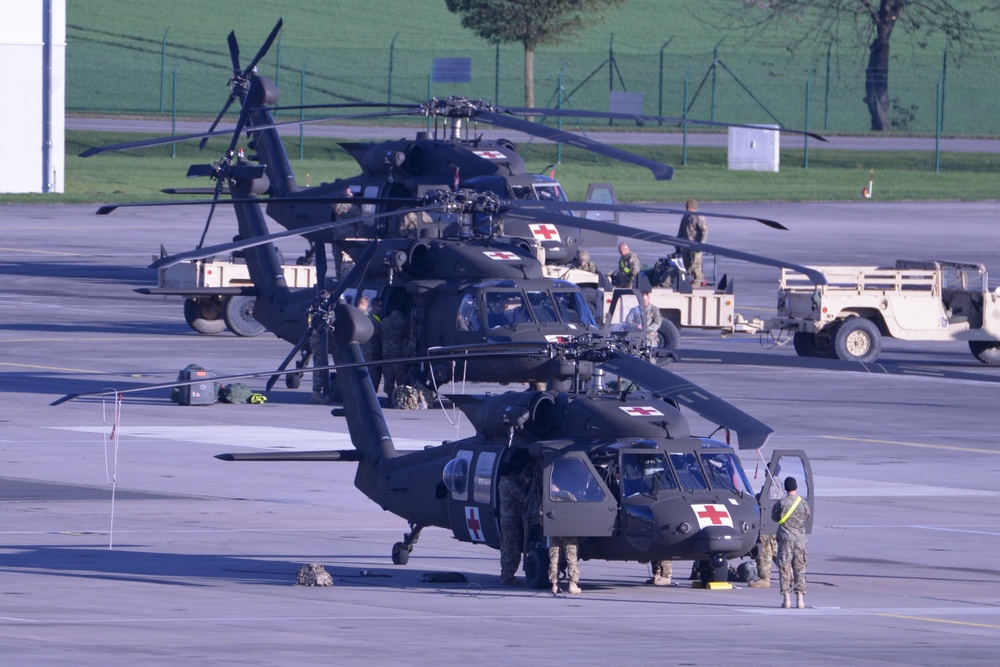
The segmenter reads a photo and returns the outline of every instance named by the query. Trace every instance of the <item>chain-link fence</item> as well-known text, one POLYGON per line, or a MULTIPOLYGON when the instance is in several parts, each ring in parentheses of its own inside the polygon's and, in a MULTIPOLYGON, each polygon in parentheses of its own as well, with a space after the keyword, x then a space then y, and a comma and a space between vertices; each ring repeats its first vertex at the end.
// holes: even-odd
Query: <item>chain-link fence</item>
MULTIPOLYGON (((646 54, 577 52, 545 50, 535 54, 535 105, 607 111, 610 89, 643 93, 644 114, 683 117, 691 118, 729 122, 778 123, 787 127, 834 132, 868 132, 872 123, 866 106, 864 62, 835 61, 824 51, 811 58, 780 53, 748 56, 737 53, 675 53, 657 48, 646 54)), ((258 70, 277 81, 286 105, 350 102, 354 101, 412 103, 434 96, 461 95, 518 107, 524 104, 523 52, 519 48, 486 46, 474 53, 431 44, 425 49, 393 48, 389 45, 349 50, 334 47, 282 48, 279 42, 261 63, 258 70), (470 84, 434 84, 429 77, 435 58, 472 58, 470 84)), ((87 33, 70 38, 67 53, 67 112, 71 113, 215 115, 225 99, 231 71, 229 54, 221 50, 182 48, 163 41, 87 33)), ((889 74, 890 119, 895 130, 932 136, 940 119, 942 133, 957 135, 1000 136, 1000 117, 988 92, 1000 90, 1000 70, 947 64, 943 55, 894 57, 889 74)), ((317 110, 308 117, 331 115, 317 110)))

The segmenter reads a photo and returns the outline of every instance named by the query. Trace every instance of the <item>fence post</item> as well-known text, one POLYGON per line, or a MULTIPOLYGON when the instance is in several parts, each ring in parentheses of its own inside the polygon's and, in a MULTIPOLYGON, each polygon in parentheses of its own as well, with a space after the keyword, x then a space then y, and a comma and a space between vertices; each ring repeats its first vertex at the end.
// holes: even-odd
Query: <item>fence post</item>
POLYGON ((943 98, 944 96, 943 81, 939 80, 937 84, 936 115, 935 148, 935 173, 939 173, 940 169, 940 138, 943 120, 943 98))
POLYGON ((714 49, 713 54, 711 89, 710 120, 714 124, 716 104, 716 90, 717 74, 718 50, 719 44, 717 44, 714 49))
MULTIPOLYGON (((808 133, 809 129, 810 109, 811 85, 812 79, 815 73, 815 68, 812 68, 809 73, 806 84, 805 117, 804 124, 805 124, 804 131, 808 133)), ((809 137, 806 133, 804 136, 804 159, 803 168, 808 169, 809 153, 809 137)))
MULTIPOLYGON (((172 99, 171 103, 172 111, 172 116, 171 137, 176 136, 177 109, 176 108, 177 84, 177 68, 175 64, 173 69, 172 82, 172 99)), ((171 142, 171 157, 176 159, 176 142, 171 142)))
POLYGON ((941 90, 940 95, 940 128, 943 132, 945 107, 946 82, 947 68, 947 42, 944 51, 943 59, 942 74, 940 80, 940 86, 941 90))
POLYGON ((498 105, 500 104, 499 91, 500 65, 500 52, 499 43, 497 43, 495 47, 495 83, 494 104, 498 105))
POLYGON ((160 98, 160 105, 159 112, 164 113, 165 95, 166 62, 166 46, 167 36, 169 32, 169 26, 165 31, 162 39, 161 48, 161 75, 160 98))
MULTIPOLYGON (((660 46, 659 57, 659 73, 658 86, 659 90, 658 101, 658 116, 663 116, 663 88, 664 66, 664 51, 674 37, 672 36, 660 46)), ((663 125, 662 119, 659 122, 659 126, 663 125)))
MULTIPOLYGON (((688 106, 689 84, 690 66, 685 75, 684 82, 683 115, 683 119, 687 120, 688 114, 688 106)), ((687 144, 688 124, 683 122, 682 127, 683 132, 682 151, 682 166, 687 166, 687 144)))
MULTIPOLYGON (((396 33, 390 43, 388 75, 388 90, 387 105, 392 104, 393 76, 394 64, 394 51, 395 43, 399 33, 396 33)), ((386 110, 388 112, 391 110, 388 105, 386 110)))
MULTIPOLYGON (((308 57, 304 62, 301 70, 300 95, 300 121, 304 121, 305 92, 306 90, 306 73, 308 62, 308 57)), ((299 128, 299 160, 304 161, 304 123, 300 123, 299 128)))
POLYGON ((828 45, 828 48, 826 62, 826 75, 824 101, 824 131, 828 130, 830 94, 831 53, 831 45, 828 45))

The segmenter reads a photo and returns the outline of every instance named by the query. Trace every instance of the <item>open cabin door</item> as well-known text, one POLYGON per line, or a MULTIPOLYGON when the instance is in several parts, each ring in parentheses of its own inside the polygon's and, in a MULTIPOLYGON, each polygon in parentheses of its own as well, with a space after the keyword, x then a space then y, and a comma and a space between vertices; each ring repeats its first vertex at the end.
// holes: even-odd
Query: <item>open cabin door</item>
POLYGON ((811 534, 815 510, 815 486, 810 464, 807 456, 803 450, 774 450, 768 468, 772 473, 766 475, 760 496, 761 516, 761 533, 774 535, 777 531, 777 523, 771 519, 771 511, 776 502, 785 496, 783 484, 786 477, 794 477, 797 482, 797 493, 807 501, 812 512, 806 526, 806 532, 811 534))

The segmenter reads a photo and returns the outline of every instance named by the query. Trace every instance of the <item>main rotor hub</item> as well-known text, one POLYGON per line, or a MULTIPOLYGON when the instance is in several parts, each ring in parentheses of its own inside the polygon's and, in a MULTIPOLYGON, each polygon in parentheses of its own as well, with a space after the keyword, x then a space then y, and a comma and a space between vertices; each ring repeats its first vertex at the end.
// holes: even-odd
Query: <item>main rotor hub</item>
POLYGON ((433 98, 419 107, 424 116, 443 117, 459 119, 473 118, 480 113, 496 111, 495 107, 487 101, 481 99, 473 100, 460 96, 453 96, 442 99, 433 98))

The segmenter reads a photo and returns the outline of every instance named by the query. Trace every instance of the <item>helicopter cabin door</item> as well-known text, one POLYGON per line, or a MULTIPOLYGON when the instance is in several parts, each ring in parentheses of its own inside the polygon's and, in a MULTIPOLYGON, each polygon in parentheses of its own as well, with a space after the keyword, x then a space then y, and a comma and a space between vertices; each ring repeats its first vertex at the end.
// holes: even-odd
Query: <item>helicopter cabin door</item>
POLYGON ((611 536, 614 531, 618 508, 616 499, 600 477, 585 454, 581 452, 556 451, 546 454, 542 483, 543 532, 546 536, 569 537, 584 537, 611 536))
POLYGON ((777 523, 771 519, 771 512, 774 505, 786 495, 783 485, 786 477, 795 477, 797 484, 797 493, 807 501, 812 512, 806 526, 806 532, 811 534, 815 509, 815 484, 808 458, 803 450, 775 450, 767 469, 772 472, 766 475, 759 499, 761 510, 761 533, 774 535, 777 531, 777 523))

